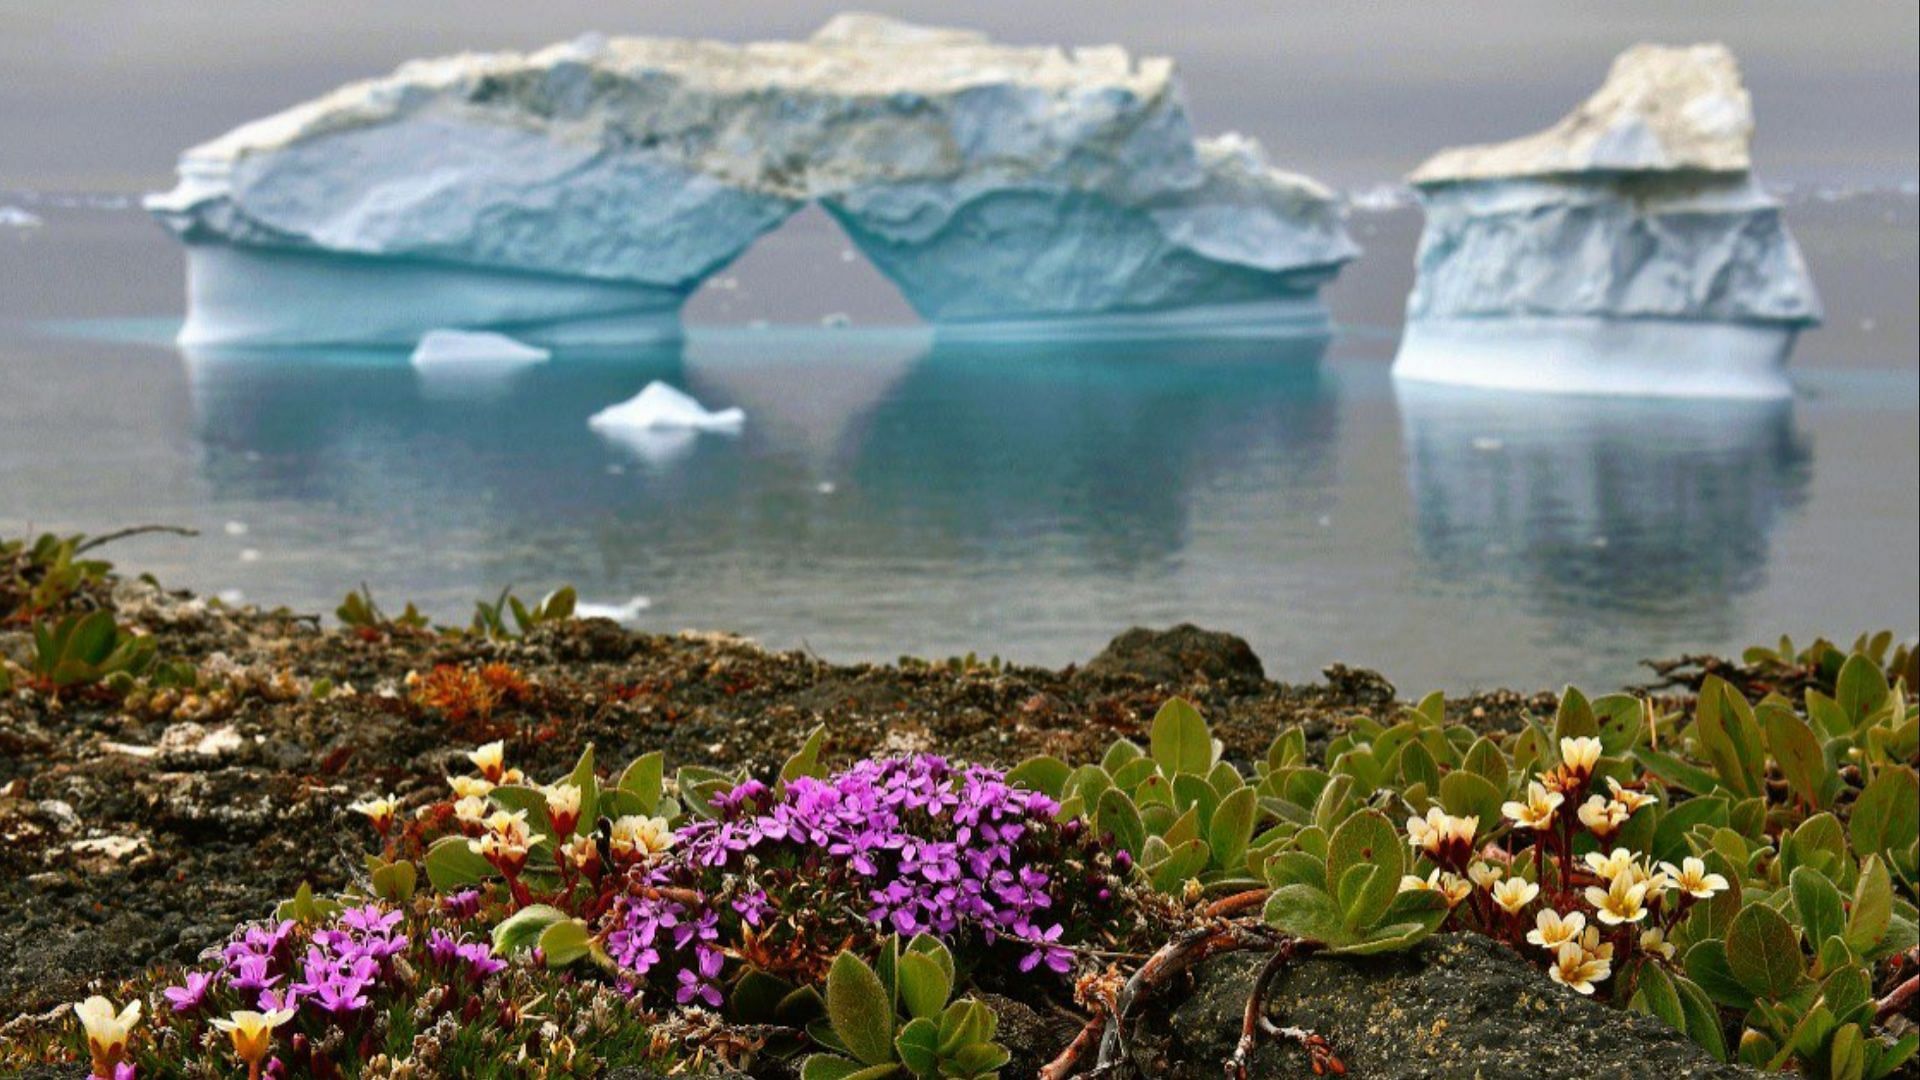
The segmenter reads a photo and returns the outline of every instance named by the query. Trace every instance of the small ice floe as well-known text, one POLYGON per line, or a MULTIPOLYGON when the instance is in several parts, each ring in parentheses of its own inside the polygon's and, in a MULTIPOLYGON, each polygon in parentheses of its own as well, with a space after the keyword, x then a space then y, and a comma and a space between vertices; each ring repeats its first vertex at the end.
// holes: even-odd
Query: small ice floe
POLYGON ((744 411, 736 407, 712 412, 691 396, 660 381, 653 381, 633 398, 602 410, 588 419, 589 427, 607 433, 639 431, 699 431, 731 434, 739 432, 745 421, 744 411))
POLYGON ((0 228, 13 228, 26 229, 39 227, 44 223, 40 217, 20 207, 8 205, 0 207, 0 228))
POLYGON ((245 548, 239 554, 239 558, 241 562, 248 563, 258 562, 262 557, 262 553, 257 549, 253 548, 245 548))
POLYGON ((852 317, 843 312, 832 312, 821 317, 821 326, 828 328, 844 328, 852 325, 852 317))
POLYGON ((1474 450, 1485 453, 1495 453, 1504 449, 1504 441, 1496 437, 1482 436, 1473 438, 1471 445, 1474 450))
POLYGON ((651 607, 651 600, 645 596, 634 596, 623 604, 616 605, 581 602, 575 606, 575 616, 582 618, 606 618, 625 625, 629 625, 638 622, 640 615, 651 607))
POLYGON ((249 526, 244 521, 230 520, 225 523, 223 528, 226 535, 237 537, 246 535, 249 531, 249 526))
POLYGON ((837 487, 832 481, 824 481, 816 484, 816 493, 823 495, 831 495, 836 493, 837 487))
POLYGON ((226 606, 231 608, 240 606, 245 602, 246 596, 245 592, 237 588, 230 588, 219 591, 216 595, 217 599, 226 606))
POLYGON ((549 350, 525 344, 505 335, 493 332, 450 329, 431 330, 421 338, 411 356, 412 363, 417 367, 463 364, 479 364, 491 366, 528 364, 547 361, 551 355, 549 350))
POLYGON ((1356 211, 1364 213, 1385 213, 1411 206, 1415 200, 1413 189, 1407 185, 1395 183, 1381 183, 1353 190, 1347 193, 1347 204, 1356 211))

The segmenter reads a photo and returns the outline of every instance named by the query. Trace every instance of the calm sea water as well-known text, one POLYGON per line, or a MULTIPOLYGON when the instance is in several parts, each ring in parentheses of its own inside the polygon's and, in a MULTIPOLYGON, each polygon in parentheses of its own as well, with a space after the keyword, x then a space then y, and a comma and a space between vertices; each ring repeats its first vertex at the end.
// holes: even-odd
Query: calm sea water
POLYGON ((1916 381, 1916 209, 1913 194, 1801 194, 1789 210, 1830 308, 1830 325, 1803 338, 1794 361, 1801 392, 1792 403, 1633 403, 1396 388, 1388 374, 1419 218, 1412 210, 1357 214, 1354 231, 1369 250, 1328 296, 1340 329, 1330 341, 999 347, 940 344, 910 325, 896 295, 814 214, 770 238, 694 300, 683 347, 575 355, 501 379, 423 379, 400 353, 183 354, 168 342, 180 316, 181 254, 143 215, 113 200, 34 197, 42 228, 0 232, 0 529, 102 530, 140 521, 195 526, 199 539, 137 538, 111 554, 172 584, 319 612, 362 581, 388 606, 412 599, 441 618, 465 620, 473 600, 509 584, 528 597, 567 582, 602 604, 648 597, 642 627, 726 629, 841 660, 980 651, 1047 665, 1086 659, 1123 627, 1188 620, 1246 635, 1276 676, 1305 677, 1333 660, 1379 667, 1406 689, 1631 681, 1641 657, 1886 626, 1911 633, 1920 617, 1920 381, 1916 381), (744 433, 620 443, 593 434, 585 417, 656 378, 749 413, 744 433), (852 328, 820 327, 836 311, 852 328))

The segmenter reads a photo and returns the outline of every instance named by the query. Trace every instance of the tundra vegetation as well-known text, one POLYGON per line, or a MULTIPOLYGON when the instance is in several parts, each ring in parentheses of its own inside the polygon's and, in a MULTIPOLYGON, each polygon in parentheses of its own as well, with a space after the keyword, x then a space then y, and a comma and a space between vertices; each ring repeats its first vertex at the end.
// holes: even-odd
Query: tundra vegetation
MULTIPOLYGON (((1749 650, 1737 679, 1708 672, 1681 709, 1647 696, 1563 691, 1554 710, 1495 731, 1466 725, 1438 693, 1386 717, 1354 716, 1318 746, 1297 726, 1276 732, 1263 758, 1233 760, 1194 704, 1167 699, 1140 742, 1120 738, 1094 760, 965 761, 923 751, 836 758, 825 726, 765 775, 649 754, 602 762, 589 743, 570 769, 535 777, 515 763, 531 732, 492 721, 497 708, 538 691, 507 664, 440 665, 408 682, 412 702, 467 742, 440 790, 397 799, 369 781, 340 824, 365 841, 363 872, 332 896, 303 887, 193 963, 103 982, 83 1002, 8 1024, 0 1064, 84 1061, 95 1076, 587 1076, 624 1064, 695 1073, 720 1067, 822 1080, 997 1077, 1010 1061, 987 985, 1040 987, 1076 1002, 1084 1027, 1041 1072, 1047 1078, 1129 1075, 1136 1019, 1200 960, 1233 950, 1265 954, 1228 1071, 1243 1074, 1264 1041, 1297 1042, 1316 1072, 1344 1072, 1339 1046, 1272 1013, 1264 993, 1288 965, 1409 949, 1436 931, 1482 935, 1513 947, 1551 985, 1663 1020, 1720 1060, 1843 1080, 1889 1077, 1914 1056, 1920 873, 1920 786, 1915 652, 1886 635, 1749 650)), ((80 537, 0 544, 0 621, 31 632, 27 656, 0 660, 0 695, 142 709, 249 694, 319 698, 337 691, 323 679, 238 684, 119 624, 107 599, 112 574, 80 537)), ((390 618, 362 588, 337 612, 349 635, 506 639, 573 617, 570 591, 529 606, 506 592, 462 628, 435 628, 412 607, 390 618)))

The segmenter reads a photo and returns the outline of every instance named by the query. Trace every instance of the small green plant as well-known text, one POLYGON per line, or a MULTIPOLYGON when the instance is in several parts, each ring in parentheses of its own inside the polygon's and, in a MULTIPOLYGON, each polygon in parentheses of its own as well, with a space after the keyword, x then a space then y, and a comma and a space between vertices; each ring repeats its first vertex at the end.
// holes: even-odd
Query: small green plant
POLYGON ((130 633, 117 625, 111 612, 98 611, 86 614, 67 616, 51 626, 37 623, 34 628, 35 647, 31 673, 40 684, 53 690, 97 684, 117 676, 129 679, 145 673, 154 663, 155 645, 150 637, 130 633))
POLYGON ((1010 1054, 993 1040, 998 1017, 977 999, 949 1001, 955 982, 954 958, 944 945, 930 936, 918 935, 902 950, 896 937, 883 942, 876 969, 849 950, 837 955, 826 978, 825 1019, 808 1026, 811 1037, 830 1052, 809 1055, 801 1067, 802 1080, 879 1080, 899 1076, 964 1080, 995 1080, 1010 1054))
POLYGON ((362 637, 375 636, 393 629, 420 630, 428 627, 429 621, 410 601, 398 617, 389 617, 375 601, 369 587, 364 584, 359 589, 348 593, 334 612, 342 624, 359 633, 362 637))
POLYGON ((524 636, 538 626, 572 618, 577 600, 575 590, 569 586, 564 586, 545 596, 537 605, 529 608, 508 589, 502 591, 493 603, 478 600, 470 631, 473 635, 499 640, 524 636))

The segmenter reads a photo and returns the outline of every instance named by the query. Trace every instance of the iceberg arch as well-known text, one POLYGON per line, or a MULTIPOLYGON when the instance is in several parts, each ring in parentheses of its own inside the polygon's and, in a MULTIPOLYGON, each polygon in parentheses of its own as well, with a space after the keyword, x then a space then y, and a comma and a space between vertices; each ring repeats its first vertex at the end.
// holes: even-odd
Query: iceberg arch
POLYGON ((590 36, 532 53, 470 54, 416 62, 239 128, 182 154, 178 185, 145 205, 189 247, 189 315, 181 340, 196 344, 408 344, 432 326, 498 330, 543 346, 676 337, 681 304, 696 287, 805 205, 820 204, 930 324, 960 334, 1136 333, 1240 326, 1322 328, 1317 289, 1357 254, 1335 195, 1311 180, 1270 167, 1257 143, 1233 134, 1204 140, 1194 133, 1168 59, 1134 59, 1118 47, 1066 49, 1000 46, 973 32, 922 27, 870 15, 840 15, 806 41, 745 44, 590 36))

